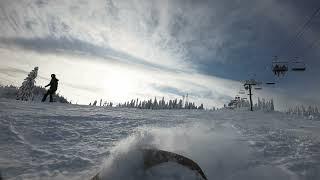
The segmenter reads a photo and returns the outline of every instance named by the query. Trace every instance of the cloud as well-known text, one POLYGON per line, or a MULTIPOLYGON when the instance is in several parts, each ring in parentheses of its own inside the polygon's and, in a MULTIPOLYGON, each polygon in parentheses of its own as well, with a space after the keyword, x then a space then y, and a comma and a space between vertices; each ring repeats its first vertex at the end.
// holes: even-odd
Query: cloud
POLYGON ((32 50, 41 53, 54 54, 59 53, 63 54, 84 55, 94 56, 99 58, 103 58, 106 60, 114 62, 120 62, 130 64, 135 64, 144 66, 147 68, 152 68, 161 70, 174 71, 179 71, 179 69, 175 69, 168 67, 152 63, 145 60, 134 57, 124 52, 122 52, 109 48, 100 46, 87 42, 77 39, 68 38, 64 37, 57 38, 47 37, 42 38, 0 38, 0 43, 4 48, 13 47, 17 47, 26 50, 32 50))
MULTIPOLYGON (((289 3, 273 0, 254 1, 248 0, 243 1, 233 0, 219 1, 201 0, 197 1, 183 0, 165 1, 144 0, 139 2, 127 0, 111 1, 97 0, 88 2, 77 0, 72 0, 67 2, 59 0, 53 1, 37 1, 33 4, 26 1, 6 1, 1 4, 4 8, 1 22, 5 28, 0 29, 1 34, 5 37, 11 37, 16 33, 26 39, 62 40, 60 46, 64 48, 63 43, 64 39, 75 40, 91 44, 102 50, 110 49, 120 52, 124 52, 131 56, 149 63, 179 69, 188 69, 225 77, 215 68, 205 68, 209 65, 213 67, 219 63, 227 64, 225 71, 230 71, 237 64, 239 72, 244 74, 248 63, 260 69, 264 68, 259 63, 266 64, 270 62, 270 58, 276 54, 278 49, 285 47, 295 32, 291 29, 297 29, 297 24, 301 24, 305 19, 301 18, 308 14, 298 8, 301 4, 297 2, 289 3), (18 9, 22 13, 15 13, 18 9)), ((314 32, 309 38, 316 37, 314 32)))
POLYGON ((15 76, 17 74, 26 74, 30 73, 26 71, 21 69, 16 68, 12 68, 12 67, 10 68, 0 68, 0 73, 3 73, 11 76, 15 76))
MULTIPOLYGON (((41 39, 53 40, 60 39, 77 40, 85 42, 90 42, 90 44, 120 52, 125 52, 138 59, 142 59, 151 64, 170 67, 174 66, 177 69, 188 69, 188 64, 184 62, 183 55, 183 51, 178 44, 164 33, 153 33, 153 29, 157 29, 157 24, 153 22, 160 21, 153 16, 156 19, 150 19, 140 12, 149 13, 156 11, 154 6, 150 12, 148 9, 149 5, 148 1, 141 2, 141 6, 137 6, 134 2, 119 1, 119 2, 99 0, 87 2, 77 0, 67 1, 50 1, 46 4, 40 3, 33 3, 26 1, 6 1, 1 3, 2 9, 3 10, 0 14, 0 20, 3 26, 0 27, 1 36, 4 38, 41 39), (140 7, 146 8, 143 11, 140 7), (151 23, 155 26, 150 27, 151 23)), ((63 48, 63 44, 58 44, 63 48)))
POLYGON ((164 93, 172 94, 176 96, 181 97, 187 94, 187 92, 183 92, 183 91, 178 89, 178 88, 167 86, 163 86, 153 85, 153 88, 156 90, 160 91, 164 93))
POLYGON ((192 90, 188 89, 189 90, 183 90, 183 87, 178 88, 174 86, 162 85, 155 84, 151 85, 153 87, 155 91, 159 91, 165 94, 171 94, 178 97, 186 96, 187 94, 195 99, 206 99, 214 101, 216 100, 220 102, 224 101, 228 101, 234 97, 225 94, 221 92, 214 87, 209 86, 199 85, 192 81, 188 81, 185 83, 188 83, 192 90))

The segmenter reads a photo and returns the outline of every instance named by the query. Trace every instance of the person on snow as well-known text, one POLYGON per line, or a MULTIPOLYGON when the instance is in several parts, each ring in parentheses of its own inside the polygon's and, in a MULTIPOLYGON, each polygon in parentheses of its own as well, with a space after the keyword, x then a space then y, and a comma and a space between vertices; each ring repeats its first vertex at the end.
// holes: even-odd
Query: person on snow
POLYGON ((55 93, 58 87, 58 81, 60 81, 56 78, 55 74, 51 74, 51 78, 52 78, 49 84, 44 87, 46 87, 50 86, 49 90, 45 93, 47 94, 44 94, 42 101, 42 102, 46 101, 47 96, 50 95, 50 102, 53 102, 53 96, 55 93))

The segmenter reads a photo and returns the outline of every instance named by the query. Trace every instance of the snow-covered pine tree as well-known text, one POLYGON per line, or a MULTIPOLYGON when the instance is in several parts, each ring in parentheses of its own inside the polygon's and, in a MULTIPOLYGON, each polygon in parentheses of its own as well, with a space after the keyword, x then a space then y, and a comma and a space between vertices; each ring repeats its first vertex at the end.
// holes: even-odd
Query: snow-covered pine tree
POLYGON ((315 106, 314 111, 314 113, 318 115, 319 113, 318 108, 319 107, 315 106))
POLYGON ((262 110, 266 110, 266 101, 263 97, 262 100, 262 110))
POLYGON ((139 107, 141 110, 142 106, 142 102, 140 101, 138 105, 138 109, 139 107))
POLYGON ((152 105, 152 109, 158 109, 158 102, 156 98, 155 96, 155 98, 152 105))
POLYGON ((274 107, 274 102, 272 98, 271 100, 271 108, 270 106, 271 109, 269 110, 274 111, 275 110, 274 107))
POLYGON ((264 111, 268 111, 266 112, 270 111, 270 101, 269 100, 265 100, 265 107, 264 111))
POLYGON ((35 67, 28 75, 24 80, 24 81, 18 90, 17 96, 17 100, 21 100, 26 101, 33 100, 34 95, 33 93, 35 86, 36 81, 35 80, 38 74, 38 67, 35 67))
POLYGON ((262 103, 259 97, 258 98, 257 110, 258 108, 259 110, 262 109, 262 103))
POLYGON ((301 111, 300 107, 298 106, 297 105, 297 109, 296 112, 297 110, 297 115, 300 116, 302 114, 301 111))
POLYGON ((307 111, 307 115, 312 115, 313 114, 312 111, 313 111, 311 105, 309 105, 307 111))
POLYGON ((301 105, 301 115, 304 116, 307 114, 306 107, 305 109, 304 105, 301 105))
POLYGON ((180 99, 178 105, 178 109, 182 109, 183 105, 183 101, 184 100, 180 99))
POLYGON ((173 105, 172 100, 169 100, 169 109, 172 109, 173 107, 173 105))

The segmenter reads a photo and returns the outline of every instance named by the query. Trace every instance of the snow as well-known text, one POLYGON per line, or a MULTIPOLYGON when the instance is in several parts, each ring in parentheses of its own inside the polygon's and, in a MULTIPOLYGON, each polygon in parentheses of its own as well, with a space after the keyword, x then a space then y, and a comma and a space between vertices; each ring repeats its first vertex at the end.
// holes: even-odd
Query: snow
POLYGON ((315 180, 320 179, 320 121, 310 120, 275 112, 271 113, 224 110, 212 112, 208 111, 172 110, 146 110, 119 108, 84 106, 77 105, 53 103, 26 102, 4 99, 0 99, 0 171, 4 179, 89 179, 99 171, 104 179, 143 179, 148 180, 173 179, 201 179, 195 172, 174 163, 165 163, 144 171, 142 163, 141 153, 138 149, 142 147, 153 147, 181 154, 192 159, 199 164, 209 179, 232 180, 268 179, 277 180, 293 180, 298 179, 315 180))

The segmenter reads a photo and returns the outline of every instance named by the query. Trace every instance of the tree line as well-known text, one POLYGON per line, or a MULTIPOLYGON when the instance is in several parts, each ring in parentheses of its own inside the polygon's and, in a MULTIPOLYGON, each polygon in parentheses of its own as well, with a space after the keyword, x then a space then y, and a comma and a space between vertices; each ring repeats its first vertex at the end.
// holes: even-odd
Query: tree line
POLYGON ((290 107, 286 112, 287 114, 294 115, 303 116, 311 118, 318 117, 320 116, 320 114, 319 110, 317 106, 312 106, 310 105, 307 107, 303 105, 296 105, 298 106, 290 107))
MULTIPOLYGON (((273 99, 269 100, 265 100, 263 97, 262 99, 258 98, 258 102, 254 104, 253 109, 255 110, 270 111, 274 111, 274 103, 273 99)), ((247 100, 243 98, 241 98, 237 96, 228 103, 228 108, 226 105, 223 107, 231 109, 240 108, 246 107, 244 108, 250 107, 250 102, 247 100)))
MULTIPOLYGON (((163 96, 161 100, 159 100, 155 97, 154 99, 143 100, 135 99, 130 100, 123 103, 119 103, 115 106, 117 107, 124 108, 129 108, 148 109, 154 109, 152 110, 161 109, 198 109, 203 110, 205 105, 201 104, 198 107, 194 102, 190 102, 186 100, 182 99, 169 99, 167 102, 163 96)), ((100 101, 100 106, 106 106, 113 107, 113 103, 111 102, 106 102, 102 103, 102 98, 100 101)), ((97 106, 98 103, 96 99, 94 102, 89 104, 90 105, 97 106)))

